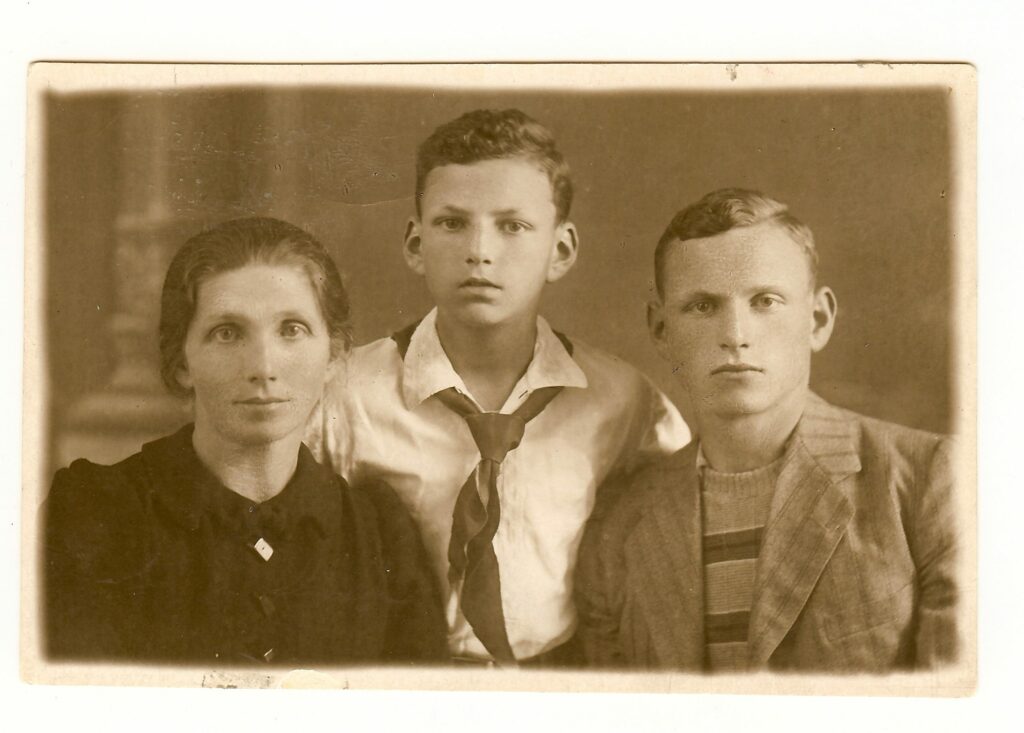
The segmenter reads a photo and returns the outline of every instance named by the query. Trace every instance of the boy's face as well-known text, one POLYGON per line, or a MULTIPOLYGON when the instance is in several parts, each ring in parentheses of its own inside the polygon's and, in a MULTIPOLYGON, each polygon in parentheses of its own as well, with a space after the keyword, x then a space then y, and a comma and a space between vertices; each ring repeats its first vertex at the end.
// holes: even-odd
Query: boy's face
POLYGON ((648 317, 651 334, 663 357, 673 365, 697 413, 727 418, 770 412, 774 408, 802 399, 809 380, 811 353, 824 348, 830 336, 836 311, 835 297, 827 287, 814 290, 807 256, 782 228, 770 223, 730 230, 719 235, 673 243, 664 262, 663 297, 649 306, 648 317))
POLYGON ((471 327, 492 326, 524 319, 535 320, 544 283, 561 278, 574 264, 578 247, 575 229, 570 222, 557 223, 550 182, 544 170, 524 157, 480 161, 465 165, 451 164, 435 168, 427 175, 421 201, 420 218, 409 221, 405 239, 405 256, 410 267, 426 279, 427 286, 437 305, 441 318, 471 327))

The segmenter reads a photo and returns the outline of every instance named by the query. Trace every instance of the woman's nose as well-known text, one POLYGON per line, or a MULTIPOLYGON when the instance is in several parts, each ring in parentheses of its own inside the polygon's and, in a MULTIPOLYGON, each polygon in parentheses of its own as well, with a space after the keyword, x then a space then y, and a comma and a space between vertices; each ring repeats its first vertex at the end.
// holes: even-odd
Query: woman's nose
POLYGON ((248 380, 252 382, 273 381, 277 379, 276 354, 276 346, 271 338, 263 336, 257 336, 252 338, 246 353, 247 362, 245 366, 248 380))

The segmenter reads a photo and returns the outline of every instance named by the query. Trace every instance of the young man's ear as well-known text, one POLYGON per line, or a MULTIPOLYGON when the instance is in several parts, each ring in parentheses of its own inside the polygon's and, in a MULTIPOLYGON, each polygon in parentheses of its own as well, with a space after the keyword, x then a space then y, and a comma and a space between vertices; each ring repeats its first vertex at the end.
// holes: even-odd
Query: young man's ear
POLYGON ((667 361, 671 361, 671 356, 665 338, 665 328, 664 307, 660 299, 656 299, 647 302, 647 324, 650 337, 660 355, 667 361))
POLYGON ((547 282, 553 282, 560 279, 572 268, 576 261, 579 247, 578 235, 574 225, 569 220, 558 226, 556 231, 557 239, 551 255, 547 276, 547 282))
POLYGON ((416 273, 422 276, 425 272, 422 255, 422 249, 420 232, 421 226, 418 217, 413 217, 408 220, 405 232, 403 246, 403 252, 407 265, 416 273))
POLYGON ((830 288, 824 286, 817 289, 814 294, 812 317, 811 346, 812 352, 817 352, 823 349, 830 339, 834 326, 837 313, 837 300, 835 294, 830 288))

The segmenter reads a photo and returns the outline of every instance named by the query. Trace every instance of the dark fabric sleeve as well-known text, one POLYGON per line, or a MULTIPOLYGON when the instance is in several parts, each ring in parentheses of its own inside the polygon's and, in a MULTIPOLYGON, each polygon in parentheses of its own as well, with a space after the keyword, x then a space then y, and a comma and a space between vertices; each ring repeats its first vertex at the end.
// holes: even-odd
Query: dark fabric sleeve
POLYGON ((958 551, 958 535, 956 495, 952 473, 953 444, 946 438, 937 443, 925 474, 917 477, 915 484, 913 522, 908 533, 908 539, 918 576, 918 598, 915 664, 921 669, 954 662, 958 656, 959 641, 957 624, 960 596, 957 577, 958 551))
POLYGON ((578 636, 587 666, 593 667, 616 668, 627 666, 620 640, 620 626, 622 609, 624 576, 622 525, 622 512, 628 510, 621 500, 631 481, 630 474, 619 473, 608 478, 599 488, 595 507, 587 524, 580 547, 574 585, 574 595, 578 616, 578 636))
POLYGON ((133 625, 126 616, 125 597, 130 593, 142 550, 137 516, 132 516, 131 502, 125 502, 125 493, 115 485, 105 485, 98 466, 77 460, 72 466, 57 472, 50 493, 40 511, 43 530, 41 552, 43 588, 44 649, 51 658, 110 659, 130 657, 134 651, 129 632, 133 625))
POLYGON ((426 663, 442 663, 448 659, 447 644, 447 625, 436 580, 416 525, 401 501, 390 486, 380 480, 361 485, 359 489, 369 495, 376 509, 388 592, 388 617, 383 661, 391 663, 415 662, 426 663))

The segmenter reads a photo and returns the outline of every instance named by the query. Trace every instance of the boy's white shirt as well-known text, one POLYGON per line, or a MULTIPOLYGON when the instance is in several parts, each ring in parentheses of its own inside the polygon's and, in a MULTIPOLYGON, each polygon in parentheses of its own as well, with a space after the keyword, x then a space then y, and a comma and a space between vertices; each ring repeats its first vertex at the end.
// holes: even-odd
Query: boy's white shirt
MULTIPOLYGON (((611 472, 643 459, 674 452, 687 443, 691 435, 675 407, 643 374, 621 360, 573 339, 571 356, 543 318, 539 318, 533 360, 499 412, 512 413, 536 388, 562 385, 565 389, 528 425, 521 445, 506 456, 498 480, 502 514, 493 545, 498 559, 506 627, 515 657, 524 660, 565 642, 575 632, 576 618, 571 596, 577 549, 599 485, 611 472)), ((447 554, 454 503, 460 489, 479 461, 479 452, 464 420, 432 395, 451 386, 473 397, 447 358, 436 333, 436 308, 415 329, 404 362, 393 339, 385 338, 353 350, 342 373, 329 385, 320 407, 311 418, 306 441, 315 454, 354 485, 373 478, 390 483, 418 523, 446 602, 450 651, 457 656, 490 658, 459 610, 457 593, 449 587, 447 554)))

